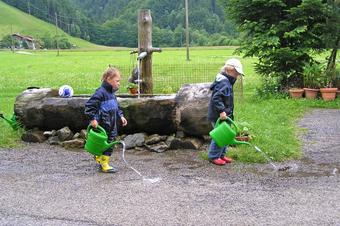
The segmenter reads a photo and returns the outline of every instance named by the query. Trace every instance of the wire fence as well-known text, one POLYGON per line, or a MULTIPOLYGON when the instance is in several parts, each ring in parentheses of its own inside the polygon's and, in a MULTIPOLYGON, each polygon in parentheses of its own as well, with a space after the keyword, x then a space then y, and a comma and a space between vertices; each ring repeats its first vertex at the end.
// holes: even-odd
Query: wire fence
MULTIPOLYGON (((210 60, 202 61, 197 60, 180 63, 176 62, 164 61, 160 62, 153 62, 152 67, 153 93, 156 94, 163 94, 176 93, 184 84, 205 83, 212 83, 223 65, 222 60, 218 62, 214 62, 210 60)), ((131 77, 133 69, 136 65, 117 65, 117 66, 125 77, 127 76, 131 77)), ((235 85, 234 91, 236 92, 242 91, 242 81, 239 80, 235 85)), ((124 78, 122 82, 122 86, 125 86, 127 82, 127 78, 124 78)))
MULTIPOLYGON (((174 93, 178 91, 183 84, 194 83, 201 83, 212 82, 222 66, 221 63, 211 62, 203 62, 191 61, 180 63, 163 60, 162 62, 153 62, 152 67, 152 76, 154 93, 174 93)), ((136 65, 116 65, 121 71, 124 76, 132 76, 132 72, 136 65)), ((124 80, 122 84, 124 86, 124 80)))

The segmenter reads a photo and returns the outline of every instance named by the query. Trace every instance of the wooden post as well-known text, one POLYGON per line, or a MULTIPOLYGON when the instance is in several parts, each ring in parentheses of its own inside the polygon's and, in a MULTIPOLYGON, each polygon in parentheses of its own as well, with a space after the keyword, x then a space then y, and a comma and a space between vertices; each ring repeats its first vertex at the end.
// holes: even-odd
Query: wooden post
POLYGON ((189 61, 190 61, 189 52, 189 27, 188 10, 188 0, 185 0, 185 24, 186 30, 185 28, 186 38, 186 60, 189 61))
POLYGON ((57 14, 55 11, 55 17, 56 31, 56 42, 57 52, 57 56, 59 56, 59 50, 58 35, 58 23, 57 14))
POLYGON ((11 23, 11 48, 13 54, 14 52, 14 47, 15 49, 14 45, 13 34, 13 26, 11 23))
POLYGON ((142 81, 140 90, 142 94, 152 94, 153 92, 152 69, 152 52, 150 51, 152 47, 152 19, 150 10, 144 9, 143 9, 139 11, 138 26, 138 55, 142 52, 147 52, 148 54, 146 57, 141 60, 141 79, 142 81))
POLYGON ((152 52, 161 52, 161 48, 152 48, 152 19, 150 10, 146 9, 142 9, 139 11, 138 22, 138 54, 145 52, 148 54, 141 60, 140 70, 141 68, 141 81, 142 79, 140 90, 140 94, 153 94, 153 90, 152 67, 152 52))

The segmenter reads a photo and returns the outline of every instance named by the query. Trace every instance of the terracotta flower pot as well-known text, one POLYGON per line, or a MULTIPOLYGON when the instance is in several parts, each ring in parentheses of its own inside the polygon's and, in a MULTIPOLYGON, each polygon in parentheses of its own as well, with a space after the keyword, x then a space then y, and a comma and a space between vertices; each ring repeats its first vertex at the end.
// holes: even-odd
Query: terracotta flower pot
POLYGON ((236 140, 241 141, 249 142, 250 141, 250 137, 248 136, 236 136, 236 140))
POLYGON ((128 89, 130 93, 130 94, 134 95, 138 94, 138 89, 136 88, 130 88, 128 89))
POLYGON ((334 100, 336 96, 337 92, 338 89, 336 88, 320 88, 321 95, 323 99, 323 100, 328 101, 334 100))
POLYGON ((293 88, 289 90, 290 96, 294 99, 302 98, 302 95, 304 91, 303 89, 293 88))
POLYGON ((304 89, 306 99, 315 99, 318 93, 319 89, 305 88, 304 89))

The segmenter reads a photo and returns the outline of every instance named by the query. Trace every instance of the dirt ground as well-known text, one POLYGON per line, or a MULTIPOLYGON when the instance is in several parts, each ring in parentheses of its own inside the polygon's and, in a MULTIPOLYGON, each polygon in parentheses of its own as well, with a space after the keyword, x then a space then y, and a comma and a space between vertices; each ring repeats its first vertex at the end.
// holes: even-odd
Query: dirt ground
POLYGON ((191 150, 168 151, 161 154, 128 150, 126 154, 127 161, 144 175, 144 179, 123 164, 120 150, 114 154, 119 171, 115 174, 98 173, 92 157, 83 151, 70 151, 59 147, 42 144, 25 144, 19 149, 1 149, 0 170, 0 225, 210 225, 340 225, 340 110, 315 109, 308 113, 297 123, 307 131, 301 136, 304 156, 301 160, 275 164, 279 167, 289 167, 284 171, 275 171, 270 164, 243 164, 238 162, 221 167, 215 166, 199 158, 198 153, 191 150))

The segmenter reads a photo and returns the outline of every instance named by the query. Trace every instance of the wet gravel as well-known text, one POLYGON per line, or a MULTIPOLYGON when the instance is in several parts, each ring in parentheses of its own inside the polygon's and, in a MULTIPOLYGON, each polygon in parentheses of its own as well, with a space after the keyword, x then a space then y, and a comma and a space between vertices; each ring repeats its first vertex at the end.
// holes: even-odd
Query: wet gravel
POLYGON ((274 171, 269 164, 248 164, 234 163, 219 168, 199 158, 198 153, 192 150, 170 151, 161 154, 127 150, 126 158, 130 164, 144 175, 144 179, 132 170, 126 167, 121 158, 121 151, 114 152, 115 162, 120 171, 115 174, 103 174, 97 172, 93 159, 87 153, 77 150, 72 151, 44 144, 23 144, 23 148, 13 149, 0 149, 1 156, 0 163, 0 225, 340 225, 340 182, 339 178, 340 162, 340 110, 315 109, 309 112, 297 124, 306 131, 301 135, 304 155, 301 160, 276 164, 286 170, 274 171))

